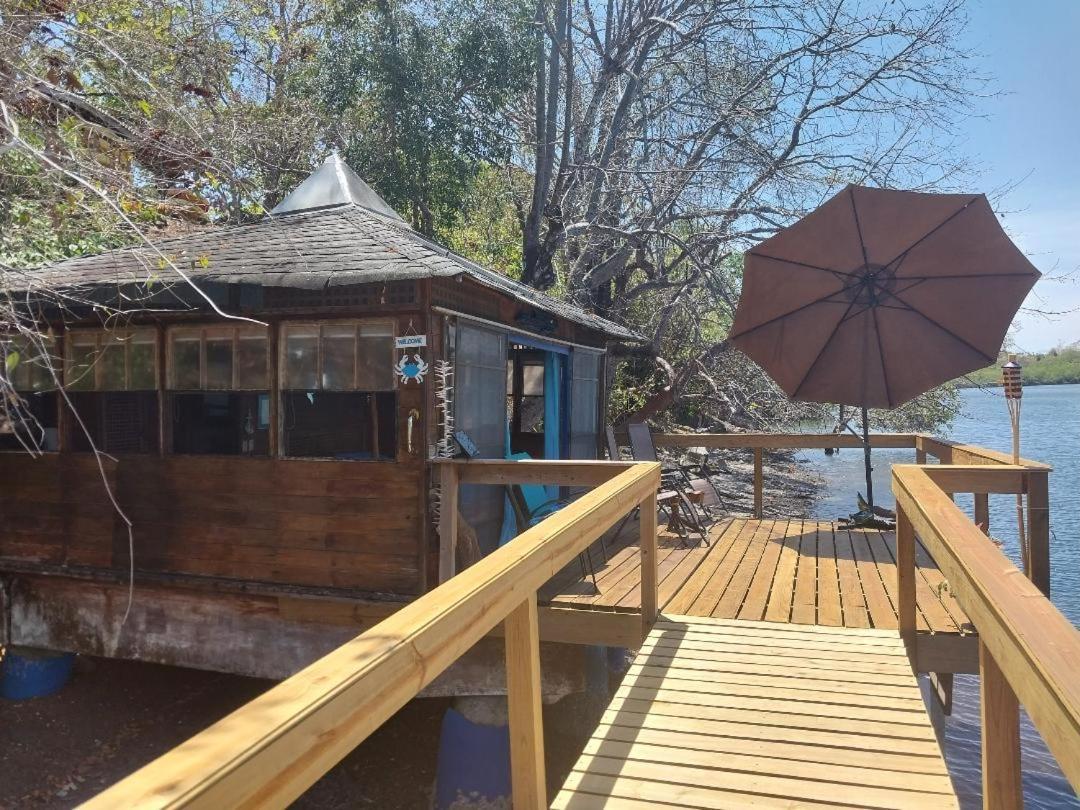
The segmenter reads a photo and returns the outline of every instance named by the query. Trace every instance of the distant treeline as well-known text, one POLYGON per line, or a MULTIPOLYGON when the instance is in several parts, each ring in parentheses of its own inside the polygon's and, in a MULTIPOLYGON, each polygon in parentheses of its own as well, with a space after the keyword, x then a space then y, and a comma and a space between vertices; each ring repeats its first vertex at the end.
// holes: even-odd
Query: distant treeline
MULTIPOLYGON (((1017 355, 1017 360, 1023 367, 1023 380, 1026 385, 1041 385, 1074 384, 1080 383, 1080 344, 1069 347, 1053 349, 1045 353, 1017 355)), ((1001 365, 1007 360, 1004 354, 998 364, 981 370, 957 381, 961 387, 992 385, 1001 385, 1001 365)))

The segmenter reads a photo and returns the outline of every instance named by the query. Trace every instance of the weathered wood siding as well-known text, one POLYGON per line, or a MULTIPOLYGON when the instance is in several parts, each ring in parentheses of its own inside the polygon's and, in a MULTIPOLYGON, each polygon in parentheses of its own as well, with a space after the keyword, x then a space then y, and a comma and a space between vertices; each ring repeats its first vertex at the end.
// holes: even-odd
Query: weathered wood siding
MULTIPOLYGON (((287 460, 211 457, 131 457, 103 462, 117 499, 134 525, 135 569, 158 574, 181 574, 364 592, 415 593, 421 588, 418 567, 421 531, 420 498, 422 468, 418 465, 318 460, 287 460)), ((111 505, 92 456, 50 455, 34 460, 20 453, 0 454, 0 571, 7 560, 56 568, 87 567, 128 571, 128 540, 124 524, 111 505)))

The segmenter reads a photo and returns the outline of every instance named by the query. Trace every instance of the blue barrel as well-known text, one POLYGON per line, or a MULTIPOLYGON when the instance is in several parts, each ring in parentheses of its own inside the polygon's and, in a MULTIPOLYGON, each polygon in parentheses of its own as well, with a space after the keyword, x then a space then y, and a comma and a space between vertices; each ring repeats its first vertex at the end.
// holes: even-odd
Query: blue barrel
POLYGON ((458 807, 468 807, 470 803, 491 805, 504 800, 508 807, 511 790, 509 744, 509 731, 507 725, 490 725, 473 722, 451 707, 443 718, 437 767, 435 810, 446 810, 456 803, 458 807))
POLYGON ((49 695, 57 691, 65 685, 71 676, 75 657, 72 653, 43 650, 20 647, 8 648, 4 657, 0 664, 0 698, 12 700, 22 700, 49 695))

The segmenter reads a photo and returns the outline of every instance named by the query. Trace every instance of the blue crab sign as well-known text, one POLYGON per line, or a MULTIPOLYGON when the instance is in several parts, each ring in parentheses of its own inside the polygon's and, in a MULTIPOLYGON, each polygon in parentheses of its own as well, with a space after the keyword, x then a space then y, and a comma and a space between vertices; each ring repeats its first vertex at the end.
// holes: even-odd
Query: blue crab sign
POLYGON ((429 368, 428 364, 424 361, 419 353, 411 356, 407 354, 403 354, 395 366, 395 370, 402 384, 406 384, 410 381, 414 381, 418 383, 422 383, 423 379, 429 368))
POLYGON ((413 334, 395 338, 395 347, 403 351, 402 356, 394 368, 402 384, 407 384, 410 380, 421 384, 429 368, 418 351, 410 356, 408 352, 411 348, 415 350, 426 346, 426 335, 420 335, 413 334))

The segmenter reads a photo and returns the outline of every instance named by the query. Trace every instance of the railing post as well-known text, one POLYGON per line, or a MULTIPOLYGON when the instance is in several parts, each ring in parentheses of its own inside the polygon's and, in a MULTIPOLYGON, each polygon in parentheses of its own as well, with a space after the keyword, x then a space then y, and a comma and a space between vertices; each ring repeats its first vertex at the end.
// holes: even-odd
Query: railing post
POLYGON ((1023 807, 1021 776, 1021 758, 1019 728, 1019 707, 1017 698, 986 646, 980 641, 979 646, 981 715, 983 808, 987 810, 1013 810, 1023 807))
POLYGON ((508 615, 504 622, 505 650, 511 765, 513 810, 540 810, 547 806, 542 710, 537 601, 533 593, 508 615))
POLYGON ((990 535, 990 526, 989 499, 987 493, 974 493, 974 516, 975 522, 982 530, 986 535, 990 535))
POLYGON ((1048 474, 1044 469, 1040 471, 1030 471, 1026 474, 1027 488, 1027 536, 1029 548, 1029 569, 1027 573, 1032 582, 1048 597, 1050 596, 1049 507, 1048 474))
POLYGON ((646 637, 654 625, 658 615, 658 577, 657 544, 657 501, 656 492, 652 491, 640 504, 640 531, 641 575, 640 579, 642 620, 642 639, 646 637))
POLYGON ((913 668, 917 666, 916 603, 915 537, 913 527, 903 508, 898 502, 896 524, 897 556, 898 629, 907 649, 913 668))
POLYGON ((753 495, 754 499, 753 514, 756 519, 763 519, 763 449, 757 446, 753 451, 754 455, 754 472, 753 495))
POLYGON ((455 463, 438 464, 440 473, 439 566, 439 584, 444 583, 454 576, 456 564, 456 549, 458 521, 459 474, 455 463))

